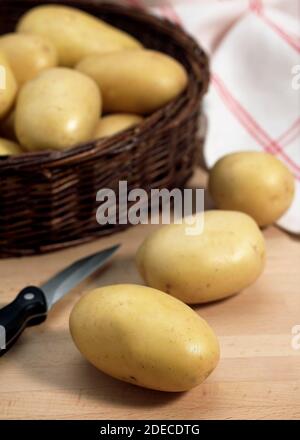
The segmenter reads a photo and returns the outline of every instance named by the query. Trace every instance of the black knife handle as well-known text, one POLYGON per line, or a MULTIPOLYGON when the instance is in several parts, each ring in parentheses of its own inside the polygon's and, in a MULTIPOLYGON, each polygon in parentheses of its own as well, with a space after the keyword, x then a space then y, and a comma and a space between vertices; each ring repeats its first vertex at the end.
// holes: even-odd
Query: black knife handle
POLYGON ((15 300, 0 310, 0 356, 4 355, 14 344, 26 327, 40 324, 47 318, 47 304, 45 296, 42 290, 34 286, 30 286, 23 289, 15 299, 15 300))

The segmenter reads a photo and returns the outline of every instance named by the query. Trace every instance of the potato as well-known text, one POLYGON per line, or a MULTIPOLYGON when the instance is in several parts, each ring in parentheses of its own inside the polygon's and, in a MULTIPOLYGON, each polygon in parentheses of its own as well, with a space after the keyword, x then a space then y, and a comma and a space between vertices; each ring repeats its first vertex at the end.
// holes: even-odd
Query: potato
POLYGON ((141 116, 132 114, 127 114, 114 114, 105 116, 99 120, 94 134, 93 139, 97 139, 106 137, 114 135, 125 130, 133 127, 137 125, 142 122, 143 118, 141 116))
POLYGON ((248 214, 257 222, 259 226, 266 226, 276 221, 282 216, 292 203, 295 188, 294 179, 291 173, 283 163, 271 154, 251 151, 252 152, 241 152, 229 154, 220 159, 211 170, 209 178, 209 190, 216 205, 219 209, 237 210, 248 214))
POLYGON ((77 66, 78 70, 92 77, 98 84, 102 93, 104 110, 106 112, 125 112, 141 114, 145 114, 153 112, 166 104, 178 95, 186 88, 187 82, 187 75, 185 69, 177 61, 165 54, 150 50, 128 50, 101 55, 91 55, 83 59, 77 66))
POLYGON ((41 71, 57 65, 57 54, 54 45, 48 40, 43 37, 36 35, 12 33, 0 36, 0 48, 6 56, 8 60, 18 84, 20 85, 33 78, 41 71))
POLYGON ((215 368, 219 359, 219 345, 215 334, 206 322, 191 309, 183 303, 160 291, 142 286, 136 285, 123 285, 119 284, 96 289, 81 298, 72 311, 70 318, 70 331, 76 346, 87 360, 100 370, 116 378, 133 384, 152 389, 172 392, 188 390, 203 382, 215 368))
POLYGON ((167 225, 155 231, 147 237, 137 252, 136 261, 140 273, 147 285, 166 292, 189 304, 203 303, 221 299, 237 293, 253 283, 261 273, 264 267, 265 253, 264 239, 258 227, 252 218, 243 213, 227 211, 209 211, 196 215, 203 216, 203 231, 195 235, 188 235, 186 223, 167 225))
POLYGON ((93 80, 79 72, 66 68, 57 68, 47 70, 41 73, 34 79, 24 84, 20 91, 16 106, 15 125, 17 137, 21 145, 28 150, 56 149, 63 150, 90 139, 95 129, 100 114, 101 100, 97 86, 93 80))
POLYGON ((16 140, 15 130, 14 126, 15 116, 15 112, 13 108, 6 117, 0 120, 0 136, 7 138, 14 141, 16 140))
POLYGON ((17 83, 11 68, 5 55, 0 50, 0 119, 4 117, 8 113, 14 102, 17 92, 17 83))
POLYGON ((23 152, 22 151, 19 145, 17 144, 16 143, 4 138, 0 138, 0 156, 13 155, 21 154, 23 152))
POLYGON ((57 49, 60 65, 70 67, 74 66, 82 58, 92 53, 102 53, 131 48, 141 47, 141 44, 134 38, 128 34, 104 22, 97 18, 78 9, 60 5, 42 5, 29 10, 21 19, 17 27, 17 31, 21 33, 31 33, 43 36, 49 38, 57 49))

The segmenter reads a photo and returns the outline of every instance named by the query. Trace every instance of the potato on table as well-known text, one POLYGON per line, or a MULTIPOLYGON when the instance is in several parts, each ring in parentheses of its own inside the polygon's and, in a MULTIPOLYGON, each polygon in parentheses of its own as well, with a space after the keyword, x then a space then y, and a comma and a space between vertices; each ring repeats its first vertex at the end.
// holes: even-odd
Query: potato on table
POLYGON ((280 218, 291 205, 294 195, 294 189, 295 185, 293 176, 287 167, 278 159, 273 155, 262 152, 249 151, 229 154, 220 159, 210 171, 209 180, 209 190, 214 201, 219 209, 235 210, 243 212, 253 217, 259 226, 265 226, 271 224, 280 218))
POLYGON ((194 311, 180 301, 160 291, 143 286, 135 285, 124 285, 120 284, 96 289, 82 297, 72 311, 70 318, 70 330, 75 344, 85 358, 100 370, 118 379, 140 386, 157 390, 174 392, 188 390, 202 383, 215 368, 219 360, 219 346, 218 341, 213 331, 206 322, 194 311))
POLYGON ((187 234, 187 223, 168 225, 164 226, 150 234, 142 244, 137 253, 136 262, 140 273, 148 286, 164 291, 189 304, 203 303, 221 299, 237 293, 252 284, 262 272, 265 260, 265 245, 263 236, 254 220, 246 214, 229 211, 209 211, 197 215, 204 216, 203 231, 196 235, 187 234))

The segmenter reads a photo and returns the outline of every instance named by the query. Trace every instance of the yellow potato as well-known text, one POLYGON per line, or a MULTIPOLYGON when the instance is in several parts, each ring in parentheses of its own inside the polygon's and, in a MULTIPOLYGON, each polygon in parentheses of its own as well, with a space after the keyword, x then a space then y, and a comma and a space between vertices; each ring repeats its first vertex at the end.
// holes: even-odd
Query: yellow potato
POLYGON ((279 219, 291 205, 294 195, 294 178, 291 173, 285 165, 273 155, 261 152, 241 152, 229 154, 220 159, 211 170, 209 178, 209 190, 218 208, 222 209, 235 210, 247 213, 261 226, 269 225, 279 219))
POLYGON ((143 114, 150 113, 158 109, 166 104, 178 95, 186 88, 187 82, 187 75, 185 70, 182 65, 172 58, 165 54, 159 52, 148 50, 128 50, 101 55, 91 55, 83 59, 77 66, 78 70, 92 77, 98 84, 102 93, 104 110, 106 112, 125 112, 143 114))
POLYGON ((46 38, 36 35, 12 33, 0 36, 0 48, 6 56, 9 62, 15 77, 19 85, 20 85, 33 78, 41 71, 57 65, 57 54, 54 45, 46 38))
POLYGON ((0 136, 2 136, 11 140, 15 141, 16 139, 14 124, 15 116, 15 112, 13 108, 5 118, 0 120, 0 136))
POLYGON ((87 360, 100 370, 116 378, 133 384, 152 389, 173 392, 189 390, 203 382, 215 368, 219 359, 219 346, 217 338, 211 328, 197 313, 181 302, 164 293, 157 290, 137 285, 115 285, 96 289, 81 298, 72 311, 70 318, 70 331, 76 346, 87 360))
POLYGON ((142 122, 143 118, 141 116, 132 114, 127 114, 114 114, 105 116, 99 120, 94 134, 93 139, 97 139, 106 137, 111 136, 135 126, 142 122))
POLYGON ((265 253, 264 239, 260 230, 252 218, 243 213, 227 211, 209 211, 197 215, 204 220, 203 232, 190 236, 186 223, 167 225, 149 235, 139 249, 136 258, 137 266, 141 275, 149 286, 166 292, 189 304, 193 304, 214 301, 235 294, 253 283, 261 273, 264 267, 265 253))
POLYGON ((17 83, 11 68, 5 55, 0 50, 0 119, 4 117, 8 113, 12 106, 14 102, 17 92, 17 83))
POLYGON ((43 36, 49 38, 57 49, 60 65, 70 67, 74 66, 80 59, 92 53, 102 53, 109 52, 126 48, 134 48, 141 47, 141 44, 134 38, 128 34, 106 23, 101 20, 78 9, 60 5, 42 5, 32 9, 23 16, 17 26, 17 31, 21 33, 31 33, 43 36))
POLYGON ((90 139, 94 131, 99 118, 101 107, 101 100, 97 86, 93 80, 79 72, 66 68, 52 68, 41 73, 34 79, 23 85, 19 94, 16 107, 15 124, 17 137, 21 145, 28 150, 56 149, 60 150, 68 148, 90 139))
POLYGON ((23 152, 22 151, 19 145, 17 144, 16 143, 4 138, 0 138, 0 156, 13 155, 21 154, 23 152))

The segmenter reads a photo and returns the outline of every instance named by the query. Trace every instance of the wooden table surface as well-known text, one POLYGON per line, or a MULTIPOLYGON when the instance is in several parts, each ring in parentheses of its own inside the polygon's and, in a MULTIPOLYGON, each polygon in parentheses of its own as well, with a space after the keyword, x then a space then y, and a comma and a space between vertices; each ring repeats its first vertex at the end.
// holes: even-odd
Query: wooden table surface
MULTIPOLYGON (((142 283, 134 264, 134 254, 141 241, 154 226, 143 225, 132 228, 123 233, 60 252, 28 258, 0 260, 0 301, 2 305, 11 300, 20 289, 29 284, 40 284, 71 261, 117 242, 122 242, 122 248, 108 267, 92 277, 57 304, 43 325, 27 329, 15 347, 5 356, 0 359, 0 418, 28 419, 32 418, 73 419, 230 419, 242 418, 265 419, 300 419, 300 349, 292 348, 292 329, 300 323, 300 240, 272 227, 264 231, 267 244, 268 261, 264 273, 255 284, 238 295, 224 301, 194 308, 211 324, 218 336, 221 346, 221 360, 218 367, 205 383, 189 392, 171 394, 142 389, 113 379, 99 372, 82 358, 72 342, 68 328, 68 320, 70 311, 83 292, 95 287, 115 283, 142 283)), ((198 185, 203 184, 204 174, 198 173, 193 181, 198 185)))

